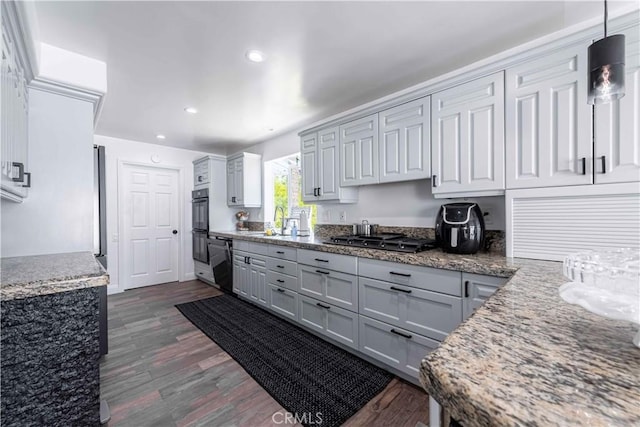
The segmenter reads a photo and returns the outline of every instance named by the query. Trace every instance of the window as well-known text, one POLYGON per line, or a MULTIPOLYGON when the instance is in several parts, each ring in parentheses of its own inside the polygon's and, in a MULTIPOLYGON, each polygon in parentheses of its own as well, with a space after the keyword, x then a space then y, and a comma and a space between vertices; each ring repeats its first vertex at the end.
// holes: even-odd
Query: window
POLYGON ((274 223, 275 208, 282 207, 286 218, 294 218, 299 219, 301 210, 306 210, 310 220, 310 228, 312 231, 317 221, 316 206, 304 204, 302 200, 302 183, 300 161, 300 155, 298 153, 287 157, 270 161, 265 163, 265 220, 271 223, 278 231, 282 226, 282 219, 279 213, 274 223))

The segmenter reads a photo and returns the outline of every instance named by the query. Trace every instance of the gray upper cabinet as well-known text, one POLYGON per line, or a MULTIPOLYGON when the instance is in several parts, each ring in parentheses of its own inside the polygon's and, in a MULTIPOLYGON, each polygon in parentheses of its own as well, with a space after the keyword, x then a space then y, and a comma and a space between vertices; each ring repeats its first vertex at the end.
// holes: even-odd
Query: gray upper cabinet
POLYGON ((314 202, 325 201, 345 203, 352 203, 358 200, 358 190, 353 188, 340 188, 340 161, 339 128, 335 126, 310 134, 301 137, 302 179, 302 197, 304 202, 314 202))
POLYGON ((467 273, 462 273, 462 278, 464 285, 463 314, 465 320, 478 308, 500 287, 510 279, 491 276, 487 276, 467 273))
POLYGON ((227 205, 231 207, 260 207, 262 204, 262 159, 261 155, 250 153, 241 153, 230 157, 227 162, 227 205))
POLYGON ((349 186, 357 186, 369 184, 375 184, 379 182, 379 158, 378 135, 378 114, 376 113, 341 125, 339 129, 340 159, 340 185, 344 187, 349 186))
POLYGON ((379 113, 379 142, 380 182, 391 182, 430 178, 431 174, 431 163, 430 100, 428 96, 389 109, 379 113))
POLYGON ((432 95, 432 192, 435 197, 475 195, 479 196, 504 194, 505 185, 504 164, 504 82, 503 71, 444 90, 432 95))
POLYGON ((506 133, 508 142, 506 152, 507 189, 543 187, 588 184, 592 183, 591 162, 592 156, 591 117, 592 111, 587 102, 587 53, 588 43, 583 43, 509 68, 506 72, 506 133))

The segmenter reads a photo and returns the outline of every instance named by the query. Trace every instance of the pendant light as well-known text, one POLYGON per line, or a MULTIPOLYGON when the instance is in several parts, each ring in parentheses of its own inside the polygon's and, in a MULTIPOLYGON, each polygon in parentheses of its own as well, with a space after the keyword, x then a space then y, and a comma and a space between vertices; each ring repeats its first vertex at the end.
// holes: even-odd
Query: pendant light
POLYGON ((624 97, 624 87, 625 75, 624 71, 625 59, 625 35, 619 35, 607 36, 607 23, 608 17, 607 0, 604 0, 604 38, 601 39, 591 44, 588 49, 589 83, 588 103, 593 104, 608 103, 624 97))

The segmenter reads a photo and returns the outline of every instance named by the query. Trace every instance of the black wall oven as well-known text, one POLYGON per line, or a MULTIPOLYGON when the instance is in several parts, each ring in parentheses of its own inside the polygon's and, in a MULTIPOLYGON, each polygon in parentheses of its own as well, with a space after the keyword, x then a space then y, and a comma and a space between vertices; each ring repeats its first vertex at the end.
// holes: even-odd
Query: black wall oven
POLYGON ((209 264, 208 244, 209 220, 209 204, 208 189, 196 190, 192 192, 192 209, 193 259, 203 263, 209 264))

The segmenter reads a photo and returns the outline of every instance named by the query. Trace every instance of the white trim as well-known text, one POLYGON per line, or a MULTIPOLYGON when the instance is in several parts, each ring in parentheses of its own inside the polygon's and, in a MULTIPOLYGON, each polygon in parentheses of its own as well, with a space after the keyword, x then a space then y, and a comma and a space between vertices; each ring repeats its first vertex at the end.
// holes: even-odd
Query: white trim
POLYGON ((212 154, 193 160, 192 162, 194 165, 205 160, 218 160, 227 161, 228 157, 224 155, 212 154))
MULTIPOLYGON (((443 90, 495 73, 536 58, 547 55, 570 46, 573 46, 602 37, 601 18, 595 18, 547 35, 442 75, 351 109, 313 123, 298 133, 300 137, 327 127, 339 125, 443 90)), ((625 11, 625 14, 610 20, 608 28, 610 35, 640 23, 637 6, 630 11, 625 11)))
POLYGON ((32 88, 60 95, 89 102, 93 104, 94 118, 94 130, 101 113, 105 94, 100 92, 91 90, 52 80, 40 77, 34 77, 28 86, 32 88))
POLYGON ((11 40, 14 44, 17 57, 25 74, 25 79, 29 82, 38 72, 38 64, 36 47, 30 27, 28 23, 26 7, 32 7, 31 2, 15 1, 1 1, 3 21, 6 25, 5 27, 11 40))
POLYGON ((196 273, 188 273, 184 275, 184 276, 180 282, 195 280, 197 280, 198 279, 195 274, 196 273))
POLYGON ((441 422, 441 413, 442 409, 439 404, 433 397, 429 396, 429 427, 441 427, 442 423, 441 422))
POLYGON ((186 267, 183 260, 185 251, 183 238, 186 228, 182 205, 184 198, 183 190, 184 186, 184 167, 173 165, 165 165, 161 166, 142 162, 130 161, 117 158, 117 197, 118 205, 117 209, 118 249, 118 287, 123 291, 127 289, 125 285, 123 263, 125 239, 124 239, 122 214, 124 205, 123 200, 124 197, 122 185, 123 174, 125 166, 141 167, 164 170, 172 170, 178 172, 178 208, 180 235, 178 250, 178 281, 181 282, 187 280, 186 267))

